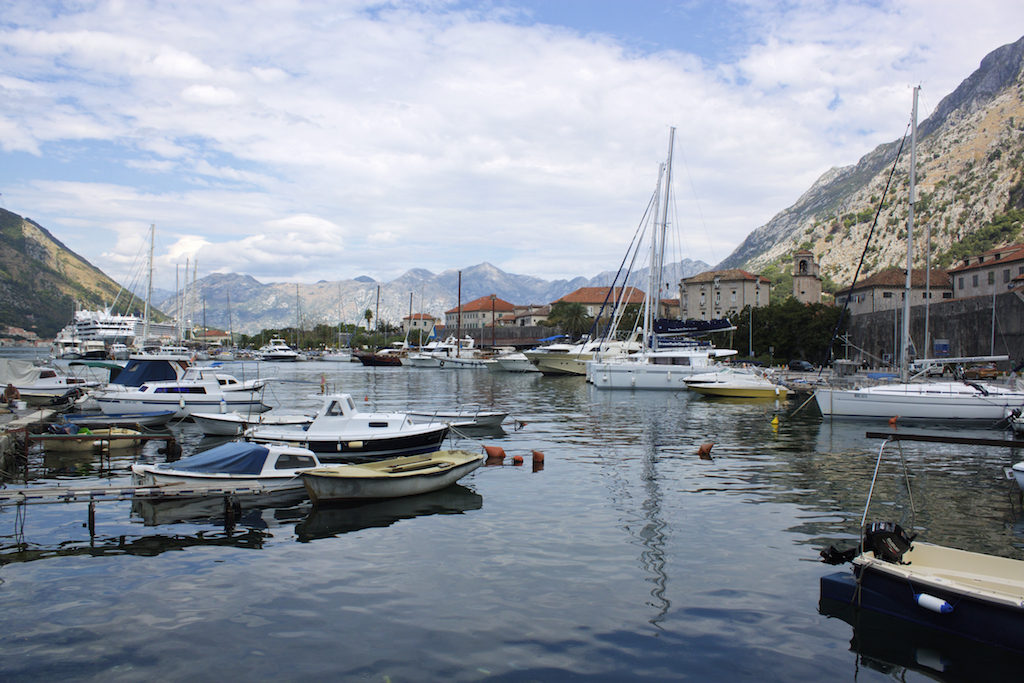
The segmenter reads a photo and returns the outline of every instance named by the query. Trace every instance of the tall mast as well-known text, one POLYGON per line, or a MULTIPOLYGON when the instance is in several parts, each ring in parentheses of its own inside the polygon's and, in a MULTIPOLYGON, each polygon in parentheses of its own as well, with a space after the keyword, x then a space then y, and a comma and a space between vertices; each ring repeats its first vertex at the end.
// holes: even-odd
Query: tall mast
POLYGON ((152 296, 153 260, 154 246, 154 242, 155 224, 151 224, 150 245, 148 263, 148 276, 147 293, 144 310, 143 347, 143 349, 150 336, 150 304, 152 296))
MULTIPOLYGON (((651 253, 647 291, 645 295, 644 314, 644 336, 643 343, 653 349, 657 349, 657 341, 653 333, 653 328, 655 300, 655 273, 657 258, 657 232, 660 221, 659 213, 661 209, 661 194, 664 190, 663 183, 666 165, 662 162, 659 166, 658 180, 656 190, 657 195, 652 223, 651 242, 651 253)), ((628 301, 624 293, 623 300, 628 301)))
MULTIPOLYGON (((652 320, 657 318, 660 308, 662 281, 663 275, 662 271, 664 263, 664 252, 667 228, 669 200, 671 184, 672 166, 675 127, 670 127, 670 135, 667 158, 665 165, 664 191, 662 196, 661 219, 660 229, 657 235, 657 270, 655 274, 655 279, 651 281, 655 287, 654 302, 655 306, 652 320)), ((651 267, 655 267, 653 262, 651 267)))
POLYGON ((907 229, 907 259, 906 280, 904 298, 901 343, 900 373, 901 381, 906 382, 909 376, 910 336, 910 302, 912 282, 914 208, 916 199, 916 145, 918 97, 920 86, 915 86, 913 90, 913 99, 911 129, 911 150, 909 176, 909 199, 907 229))
POLYGON ((457 290, 457 323, 456 346, 456 357, 460 357, 461 341, 461 270, 458 271, 457 290))

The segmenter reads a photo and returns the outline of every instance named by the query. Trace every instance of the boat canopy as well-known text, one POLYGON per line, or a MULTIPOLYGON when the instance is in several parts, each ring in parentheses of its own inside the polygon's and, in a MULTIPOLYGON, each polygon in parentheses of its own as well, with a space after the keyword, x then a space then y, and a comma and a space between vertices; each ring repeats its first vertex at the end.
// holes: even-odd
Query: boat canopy
POLYGON ((131 387, 139 387, 149 382, 158 381, 176 380, 179 375, 174 362, 163 359, 131 359, 125 367, 110 383, 131 387))
POLYGON ((257 475, 261 473, 269 451, 268 447, 248 442, 231 442, 174 462, 160 464, 157 469, 178 470, 191 472, 257 475))

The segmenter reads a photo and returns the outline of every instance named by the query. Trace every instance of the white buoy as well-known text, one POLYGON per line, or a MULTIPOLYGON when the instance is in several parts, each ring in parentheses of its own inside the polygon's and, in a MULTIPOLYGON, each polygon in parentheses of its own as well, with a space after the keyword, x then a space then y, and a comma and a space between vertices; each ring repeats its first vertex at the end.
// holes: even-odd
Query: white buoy
POLYGON ((919 593, 915 595, 915 600, 919 606, 934 612, 941 614, 948 614, 953 612, 953 606, 946 601, 938 597, 929 594, 919 593))

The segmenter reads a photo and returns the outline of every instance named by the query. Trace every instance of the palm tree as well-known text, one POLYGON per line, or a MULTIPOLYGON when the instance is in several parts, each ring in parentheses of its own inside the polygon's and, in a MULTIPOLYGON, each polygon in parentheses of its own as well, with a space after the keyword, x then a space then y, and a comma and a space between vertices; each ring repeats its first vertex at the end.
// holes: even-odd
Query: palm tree
POLYGON ((557 326, 566 334, 572 337, 578 337, 590 329, 593 319, 588 315, 585 307, 581 303, 560 301, 553 304, 547 322, 557 326))
POLYGON ((367 331, 369 332, 371 328, 370 324, 373 317, 373 313, 371 309, 367 308, 364 312, 363 316, 366 321, 367 331))

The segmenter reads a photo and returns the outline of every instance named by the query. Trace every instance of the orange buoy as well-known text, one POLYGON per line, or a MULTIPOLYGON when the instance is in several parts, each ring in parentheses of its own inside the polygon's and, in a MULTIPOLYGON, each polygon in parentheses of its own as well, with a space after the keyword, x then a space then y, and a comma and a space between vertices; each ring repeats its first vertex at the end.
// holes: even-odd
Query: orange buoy
POLYGON ((706 442, 700 445, 697 452, 701 459, 710 460, 712 459, 710 454, 714 444, 713 442, 706 442))
POLYGON ((505 458, 505 452, 500 446, 487 446, 483 446, 488 462, 495 462, 500 463, 505 458))
POLYGON ((534 463, 543 463, 545 458, 544 453, 533 449, 532 454, 532 458, 534 463))
POLYGON ((519 455, 515 455, 513 456, 512 457, 512 464, 515 465, 521 465, 525 462, 523 456, 519 455))
POLYGON ((898 414, 895 416, 891 417, 888 422, 890 428, 895 429, 897 428, 897 422, 899 418, 898 414))

